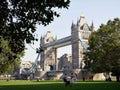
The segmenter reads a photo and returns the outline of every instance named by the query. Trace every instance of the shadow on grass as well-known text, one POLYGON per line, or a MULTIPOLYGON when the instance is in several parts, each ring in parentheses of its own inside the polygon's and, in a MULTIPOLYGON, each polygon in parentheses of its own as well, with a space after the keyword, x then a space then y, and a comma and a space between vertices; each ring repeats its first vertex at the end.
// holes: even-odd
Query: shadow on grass
MULTIPOLYGON (((50 81, 46 82, 47 81, 43 82, 37 82, 33 81, 35 82, 31 81, 32 82, 28 81, 29 82, 25 81, 25 83, 19 84, 10 82, 12 83, 8 85, 0 85, 0 90, 120 90, 120 83, 114 82, 77 82, 73 85, 70 87, 71 86, 65 87, 65 86, 63 82, 48 82, 50 81)), ((8 83, 10 83, 9 81, 8 83)))

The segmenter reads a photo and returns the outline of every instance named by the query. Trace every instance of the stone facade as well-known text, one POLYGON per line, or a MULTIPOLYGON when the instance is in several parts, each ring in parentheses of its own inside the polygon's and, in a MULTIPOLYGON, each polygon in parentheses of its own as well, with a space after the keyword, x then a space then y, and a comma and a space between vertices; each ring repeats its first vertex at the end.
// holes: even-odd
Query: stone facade
POLYGON ((58 70, 71 70, 72 68, 72 55, 70 54, 65 54, 59 58, 58 61, 58 70))
MULTIPOLYGON (((57 65, 57 50, 51 46, 52 47, 44 48, 44 52, 41 53, 41 57, 40 64, 41 68, 46 71, 47 70, 56 70, 57 66, 56 63, 57 65)), ((45 34, 42 38, 41 36, 40 43, 42 47, 44 44, 57 40, 56 39, 56 37, 54 38, 49 30, 48 32, 47 30, 46 36, 45 34)))
POLYGON ((89 25, 88 27, 88 24, 84 16, 82 16, 84 15, 80 16, 80 18, 77 22, 77 24, 72 23, 71 29, 71 33, 72 39, 71 38, 72 42, 72 63, 73 69, 79 69, 82 61, 83 59, 83 51, 87 48, 83 48, 87 46, 82 46, 79 40, 80 38, 84 43, 84 45, 88 45, 88 39, 92 31, 93 33, 94 29, 93 22, 90 27, 89 25))

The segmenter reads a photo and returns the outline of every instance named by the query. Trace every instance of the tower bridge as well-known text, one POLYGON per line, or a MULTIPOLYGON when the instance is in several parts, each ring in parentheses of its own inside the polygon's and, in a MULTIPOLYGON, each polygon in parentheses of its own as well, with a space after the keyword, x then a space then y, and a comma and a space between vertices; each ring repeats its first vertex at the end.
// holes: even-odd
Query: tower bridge
MULTIPOLYGON (((90 35, 94 30, 93 22, 90 26, 89 26, 85 18, 86 17, 82 15, 79 20, 78 20, 76 24, 72 23, 71 28, 71 35, 60 39, 58 39, 52 35, 50 31, 46 31, 48 32, 43 36, 41 36, 40 41, 40 48, 41 46, 44 50, 40 53, 35 61, 35 64, 32 66, 35 66, 31 69, 35 69, 33 68, 36 67, 37 62, 38 60, 39 55, 40 57, 40 68, 41 68, 43 72, 50 71, 50 70, 53 71, 57 71, 61 69, 61 67, 66 67, 63 65, 69 65, 69 69, 72 70, 78 70, 80 71, 83 59, 83 53, 84 49, 88 48, 87 47, 88 41, 88 39, 90 35), (57 55, 57 49, 61 47, 68 46, 66 45, 71 45, 72 52, 72 56, 71 60, 73 61, 69 62, 62 62, 60 66, 61 66, 60 68, 58 64, 60 64, 60 60, 58 60, 57 55)), ((43 77, 43 74, 42 75, 43 77)))
POLYGON ((83 53, 84 49, 88 48, 87 47, 88 41, 88 39, 90 35, 94 30, 94 27, 92 22, 90 26, 89 26, 85 18, 86 17, 82 15, 79 20, 78 20, 76 24, 72 23, 71 28, 71 35, 60 39, 54 38, 54 37, 49 30, 46 34, 47 35, 42 36, 40 39, 40 45, 44 50, 41 54, 41 56, 40 65, 43 70, 48 70, 48 66, 50 69, 51 70, 60 70, 59 66, 58 65, 60 61, 58 60, 57 55, 57 49, 61 47, 68 46, 66 45, 71 45, 72 53, 72 59, 71 66, 69 66, 73 69, 80 69, 83 58, 83 53))

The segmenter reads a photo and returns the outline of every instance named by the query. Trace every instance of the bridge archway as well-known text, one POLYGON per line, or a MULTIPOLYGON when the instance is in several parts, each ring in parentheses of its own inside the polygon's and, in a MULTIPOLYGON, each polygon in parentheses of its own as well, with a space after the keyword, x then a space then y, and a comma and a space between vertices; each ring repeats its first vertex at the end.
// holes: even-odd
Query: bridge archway
POLYGON ((53 65, 49 65, 50 67, 50 71, 54 70, 53 65))

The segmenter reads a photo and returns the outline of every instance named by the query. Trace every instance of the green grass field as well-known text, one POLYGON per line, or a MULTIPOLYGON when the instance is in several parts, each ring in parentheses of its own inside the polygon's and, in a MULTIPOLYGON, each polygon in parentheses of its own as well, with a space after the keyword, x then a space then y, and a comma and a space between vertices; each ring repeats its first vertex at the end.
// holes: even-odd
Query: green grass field
POLYGON ((0 80, 0 90, 120 90, 120 82, 104 82, 100 81, 96 82, 95 81, 87 82, 89 81, 84 82, 80 81, 82 82, 77 81, 72 87, 67 86, 69 87, 65 87, 63 82, 61 81, 41 81, 39 82, 35 81, 31 81, 27 80, 29 81, 19 80, 14 80, 8 81, 0 80))

